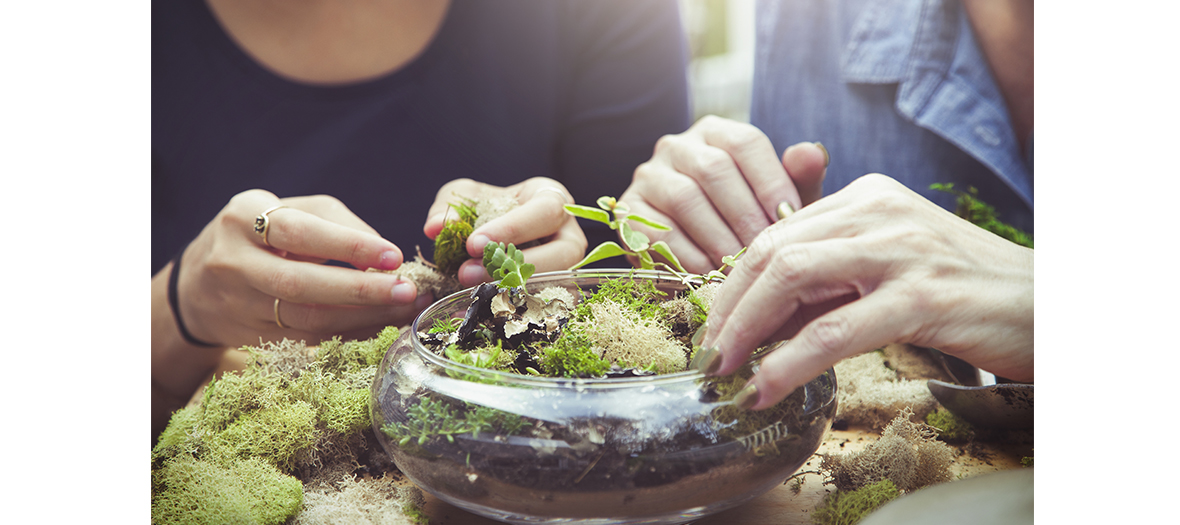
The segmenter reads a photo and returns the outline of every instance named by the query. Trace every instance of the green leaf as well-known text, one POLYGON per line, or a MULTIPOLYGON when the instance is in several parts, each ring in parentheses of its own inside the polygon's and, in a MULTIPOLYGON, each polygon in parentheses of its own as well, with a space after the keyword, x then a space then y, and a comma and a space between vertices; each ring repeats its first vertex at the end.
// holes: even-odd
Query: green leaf
POLYGON ((614 228, 610 216, 609 212, 595 208, 573 204, 564 206, 565 210, 570 214, 574 216, 599 222, 610 225, 614 228))
POLYGON ((620 223, 620 232, 624 243, 629 250, 636 252, 645 252, 650 246, 650 239, 643 233, 632 229, 627 222, 620 223))
POLYGON ((663 241, 658 241, 652 245, 651 249, 659 254, 669 261, 678 271, 687 273, 667 243, 663 241))
POLYGON ((598 198, 596 202, 599 207, 604 210, 609 211, 613 210, 617 204, 617 200, 613 197, 607 196, 603 196, 598 198))
POLYGON ((535 265, 524 263, 524 256, 523 251, 516 249, 514 244, 490 243, 485 247, 483 260, 485 268, 493 280, 500 280, 500 288, 509 288, 522 286, 535 271, 535 265))
POLYGON ((515 272, 503 276, 498 286, 501 288, 512 288, 520 286, 523 284, 520 279, 520 274, 515 272))
POLYGON ((594 262, 611 257, 622 255, 626 255, 630 253, 625 250, 618 244, 610 241, 607 241, 594 248, 583 260, 568 269, 573 270, 594 262))
POLYGON ((626 220, 632 220, 640 223, 657 230, 664 231, 670 231, 671 227, 644 217, 638 215, 630 214, 626 216, 626 220))

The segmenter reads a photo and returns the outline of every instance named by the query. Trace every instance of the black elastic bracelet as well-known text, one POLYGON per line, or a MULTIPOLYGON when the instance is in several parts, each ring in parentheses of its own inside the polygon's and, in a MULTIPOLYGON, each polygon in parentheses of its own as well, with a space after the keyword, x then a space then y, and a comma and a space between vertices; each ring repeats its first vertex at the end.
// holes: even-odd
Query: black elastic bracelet
POLYGON ((187 248, 187 244, 172 261, 172 266, 170 273, 168 288, 168 300, 170 308, 180 333, 186 342, 193 345, 205 347, 220 347, 220 345, 205 342, 198 339, 190 334, 181 318, 179 310, 178 290, 178 282, 180 262, 184 252, 187 248))

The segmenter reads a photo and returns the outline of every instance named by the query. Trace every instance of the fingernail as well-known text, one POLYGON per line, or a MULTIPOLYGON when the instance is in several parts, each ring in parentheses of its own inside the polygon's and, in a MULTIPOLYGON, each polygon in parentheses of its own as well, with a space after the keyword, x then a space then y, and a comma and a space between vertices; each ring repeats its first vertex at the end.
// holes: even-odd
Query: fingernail
POLYGON ((783 201, 777 206, 776 211, 777 216, 779 220, 785 219, 794 213, 795 213, 795 210, 791 204, 787 201, 783 201))
POLYGON ((457 277, 463 286, 473 286, 482 282, 490 277, 484 267, 479 264, 465 264, 460 267, 457 277))
POLYGON ((698 371, 706 375, 711 375, 717 372, 721 367, 723 360, 723 356, 717 347, 704 347, 699 350, 694 358, 696 362, 698 371))
POLYGON ((402 262, 402 257, 401 253, 395 250, 388 250, 381 254, 378 267, 383 270, 392 270, 398 268, 402 262))
POLYGON ((469 237, 468 244, 478 253, 482 254, 485 247, 491 240, 484 234, 475 234, 469 237))
POLYGON ((825 161, 825 168, 830 164, 830 155, 827 149, 821 143, 817 141, 813 144, 820 149, 824 153, 825 161))
POLYGON ((708 327, 707 321, 706 323, 701 325, 693 335, 690 340, 691 345, 694 347, 698 347, 702 345, 702 341, 704 340, 707 333, 708 327))
POLYGON ((394 285, 392 289, 392 298, 395 303, 410 303, 414 301, 417 296, 416 288, 413 284, 403 281, 394 285))
POLYGON ((759 397, 757 386, 752 382, 751 382, 737 394, 734 396, 733 403, 743 410, 748 410, 757 404, 759 397))

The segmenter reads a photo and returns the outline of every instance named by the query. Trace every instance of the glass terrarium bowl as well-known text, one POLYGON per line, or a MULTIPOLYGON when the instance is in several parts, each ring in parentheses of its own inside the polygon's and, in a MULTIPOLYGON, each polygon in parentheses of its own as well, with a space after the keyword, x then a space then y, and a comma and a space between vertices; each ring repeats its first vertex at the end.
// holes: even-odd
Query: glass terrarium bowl
MULTIPOLYGON (((432 326, 435 320, 461 317, 471 303, 470 289, 444 298, 425 310, 388 350, 372 385, 371 414, 375 433, 400 470, 421 488, 449 503, 480 515, 509 523, 682 524, 741 504, 786 481, 818 448, 836 411, 836 380, 831 369, 767 410, 745 411, 731 401, 771 348, 760 350, 739 372, 727 377, 709 378, 695 371, 653 376, 600 379, 549 378, 505 373, 467 366, 434 354, 419 341, 418 332, 432 326)), ((549 286, 564 286, 576 297, 593 290, 604 280, 622 277, 649 279, 669 296, 686 288, 678 278, 665 272, 621 270, 584 270, 536 274, 525 284, 531 293, 549 286)))

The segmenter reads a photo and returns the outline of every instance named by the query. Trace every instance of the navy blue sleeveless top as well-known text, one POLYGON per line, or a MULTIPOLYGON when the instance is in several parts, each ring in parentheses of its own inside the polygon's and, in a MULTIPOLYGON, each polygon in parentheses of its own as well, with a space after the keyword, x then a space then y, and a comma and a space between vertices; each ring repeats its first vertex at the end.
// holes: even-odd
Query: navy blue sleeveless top
MULTIPOLYGON (((263 188, 283 197, 318 194, 334 195, 371 226, 400 247, 409 261, 417 245, 429 257, 431 244, 421 230, 440 185, 462 176, 503 187, 537 175, 561 180, 581 204, 591 204, 601 195, 619 196, 629 183, 634 168, 649 158, 660 135, 681 132, 690 124, 685 68, 686 52, 675 1, 454 0, 435 38, 417 59, 395 72, 373 80, 338 86, 307 85, 281 78, 258 64, 229 38, 202 0, 153 1, 152 25, 152 273, 156 273, 215 216, 234 194, 252 188, 263 188)), ((613 237, 613 232, 582 222, 592 245, 613 237)))

